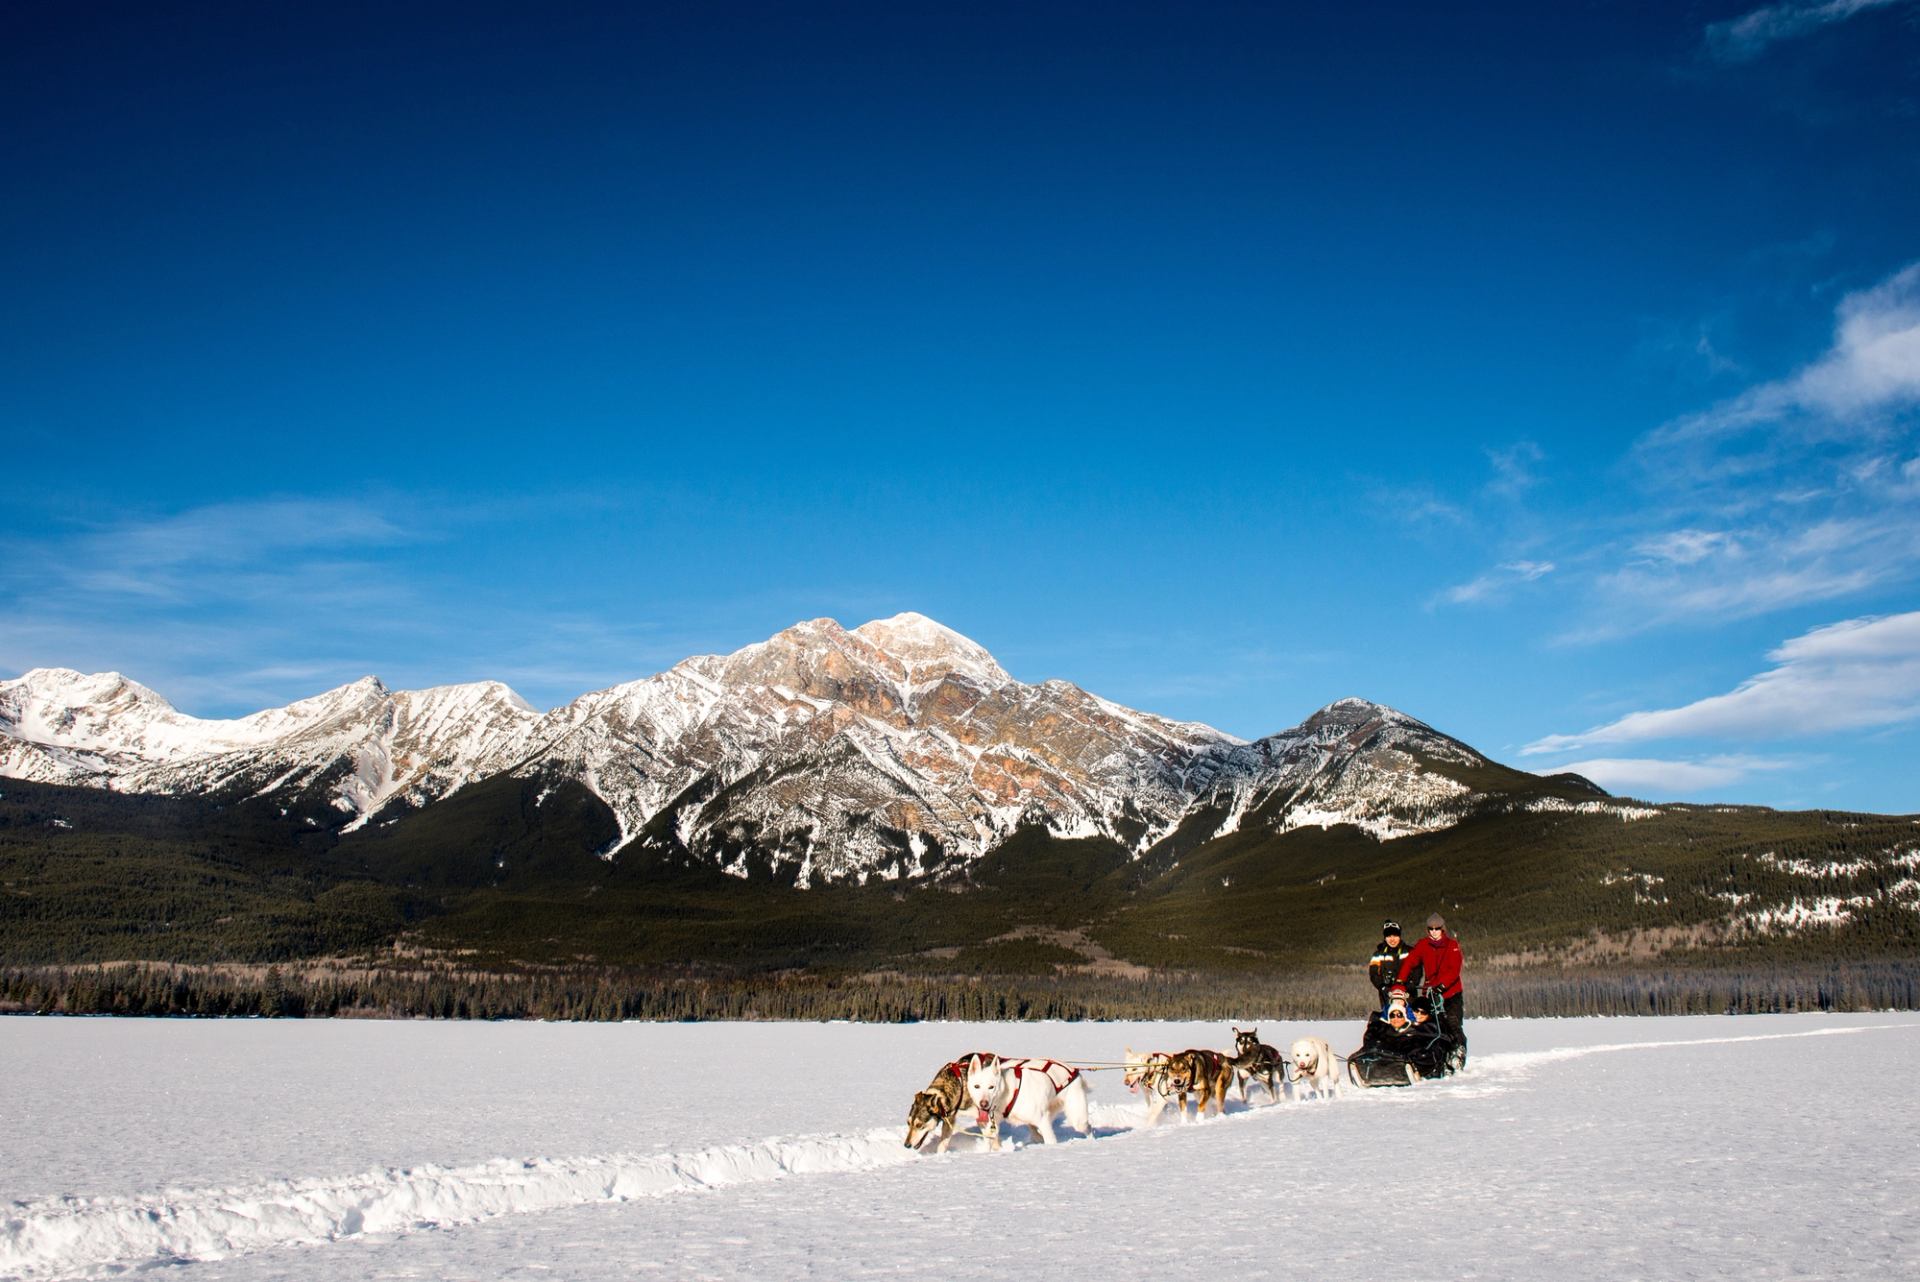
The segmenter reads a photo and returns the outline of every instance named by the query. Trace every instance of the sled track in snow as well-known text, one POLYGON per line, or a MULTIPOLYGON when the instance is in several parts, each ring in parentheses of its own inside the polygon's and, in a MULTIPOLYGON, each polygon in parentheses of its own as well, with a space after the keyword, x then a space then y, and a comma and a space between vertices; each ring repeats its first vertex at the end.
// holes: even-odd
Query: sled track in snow
MULTIPOLYGON (((364 1235, 389 1235, 602 1202, 617 1202, 808 1175, 873 1171, 922 1159, 901 1143, 902 1127, 888 1126, 851 1134, 801 1136, 666 1154, 617 1154, 568 1158, 498 1159, 474 1165, 379 1168, 350 1176, 265 1182, 245 1187, 173 1190, 151 1196, 43 1199, 0 1207, 0 1278, 41 1279, 98 1277, 159 1265, 217 1259, 284 1246, 314 1245, 364 1235)), ((1548 1064, 1597 1054, 1831 1036, 1914 1027, 1888 1023, 1789 1033, 1593 1045, 1484 1055, 1464 1082, 1494 1086, 1548 1064)), ((1097 1137, 1110 1138, 1138 1129, 1142 1109, 1132 1104, 1097 1103, 1093 1111, 1097 1137)), ((1285 1116, 1287 1108, 1254 1107, 1228 1115, 1234 1123, 1285 1116)), ((1345 1098, 1404 1097, 1403 1092, 1349 1090, 1345 1098)), ((1413 1088, 1423 1094, 1439 1083, 1413 1088)))
POLYGON ((41 1278, 82 1276, 132 1265, 221 1258, 276 1246, 316 1244, 364 1234, 390 1234, 599 1202, 613 1202, 825 1172, 872 1170, 914 1159, 896 1127, 858 1134, 803 1137, 648 1156, 624 1154, 552 1159, 499 1159, 475 1165, 377 1169, 347 1177, 277 1181, 241 1188, 191 1190, 137 1198, 60 1199, 9 1206, 0 1225, 0 1277, 41 1278))

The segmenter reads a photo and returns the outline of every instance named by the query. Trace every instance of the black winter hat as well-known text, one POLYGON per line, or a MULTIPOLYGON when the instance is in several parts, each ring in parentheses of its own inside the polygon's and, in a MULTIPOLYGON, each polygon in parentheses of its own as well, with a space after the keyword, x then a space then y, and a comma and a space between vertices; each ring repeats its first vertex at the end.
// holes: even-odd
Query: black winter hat
POLYGON ((1397 935, 1403 933, 1399 923, 1393 920, 1389 919, 1383 923, 1382 931, 1383 935, 1397 935))

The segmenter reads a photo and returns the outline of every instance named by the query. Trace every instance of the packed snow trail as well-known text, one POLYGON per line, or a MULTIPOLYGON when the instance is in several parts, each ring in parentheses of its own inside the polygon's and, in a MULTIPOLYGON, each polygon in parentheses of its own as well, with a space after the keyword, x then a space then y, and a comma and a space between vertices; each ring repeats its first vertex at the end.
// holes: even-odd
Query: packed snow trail
MULTIPOLYGON (((701 1148, 683 1153, 598 1155, 573 1158, 501 1159, 469 1165, 386 1168, 340 1178, 267 1181, 253 1186, 177 1191, 142 1197, 47 1198, 11 1204, 0 1227, 0 1276, 29 1279, 99 1276, 134 1267, 226 1258, 274 1248, 469 1224, 502 1216, 544 1213, 596 1203, 623 1202, 686 1191, 759 1184, 794 1176, 873 1171, 923 1159, 901 1144, 902 1127, 886 1125, 851 1134, 822 1134, 701 1148)), ((1542 1065, 1602 1054, 1783 1041, 1895 1030, 1920 1031, 1910 1023, 1826 1028, 1795 1032, 1662 1041, 1624 1042, 1484 1054, 1467 1077, 1439 1086, 1438 1090, 1469 1098, 1511 1089, 1542 1065)), ((1107 1076, 1109 1099, 1092 1110, 1096 1137, 1104 1141, 1138 1129, 1143 1109, 1130 1099, 1116 1104, 1117 1075, 1107 1076)), ((1224 1121, 1263 1126, 1313 1105, 1241 1108, 1237 1104, 1224 1121)), ((1429 1084, 1406 1091, 1348 1091, 1346 1103, 1431 1097, 1437 1087, 1429 1084)))

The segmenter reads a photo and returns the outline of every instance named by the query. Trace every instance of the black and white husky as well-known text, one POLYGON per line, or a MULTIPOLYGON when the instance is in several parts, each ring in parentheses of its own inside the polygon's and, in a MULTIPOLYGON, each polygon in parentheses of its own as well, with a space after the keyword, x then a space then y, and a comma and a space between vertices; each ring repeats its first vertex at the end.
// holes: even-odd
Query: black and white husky
POLYGON ((1236 1053, 1230 1062, 1240 1086, 1243 1104, 1248 1103, 1249 1086, 1253 1080, 1262 1080, 1269 1094, 1270 1102, 1277 1102, 1279 1098, 1278 1084, 1285 1077, 1284 1062, 1277 1049, 1260 1041, 1257 1027, 1243 1030, 1236 1025, 1232 1027, 1236 1043, 1236 1053))

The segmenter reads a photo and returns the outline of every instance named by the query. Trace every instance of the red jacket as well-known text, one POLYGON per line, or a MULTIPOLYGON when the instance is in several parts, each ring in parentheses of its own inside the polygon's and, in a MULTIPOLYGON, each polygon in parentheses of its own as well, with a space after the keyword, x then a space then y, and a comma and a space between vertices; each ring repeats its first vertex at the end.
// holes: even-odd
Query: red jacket
POLYGON ((1441 987, 1444 997, 1458 996, 1462 991, 1461 976, 1463 957, 1457 938, 1444 933, 1442 940, 1436 944, 1428 935, 1418 940, 1400 965, 1397 977, 1403 984, 1415 968, 1422 969, 1424 985, 1441 987))

